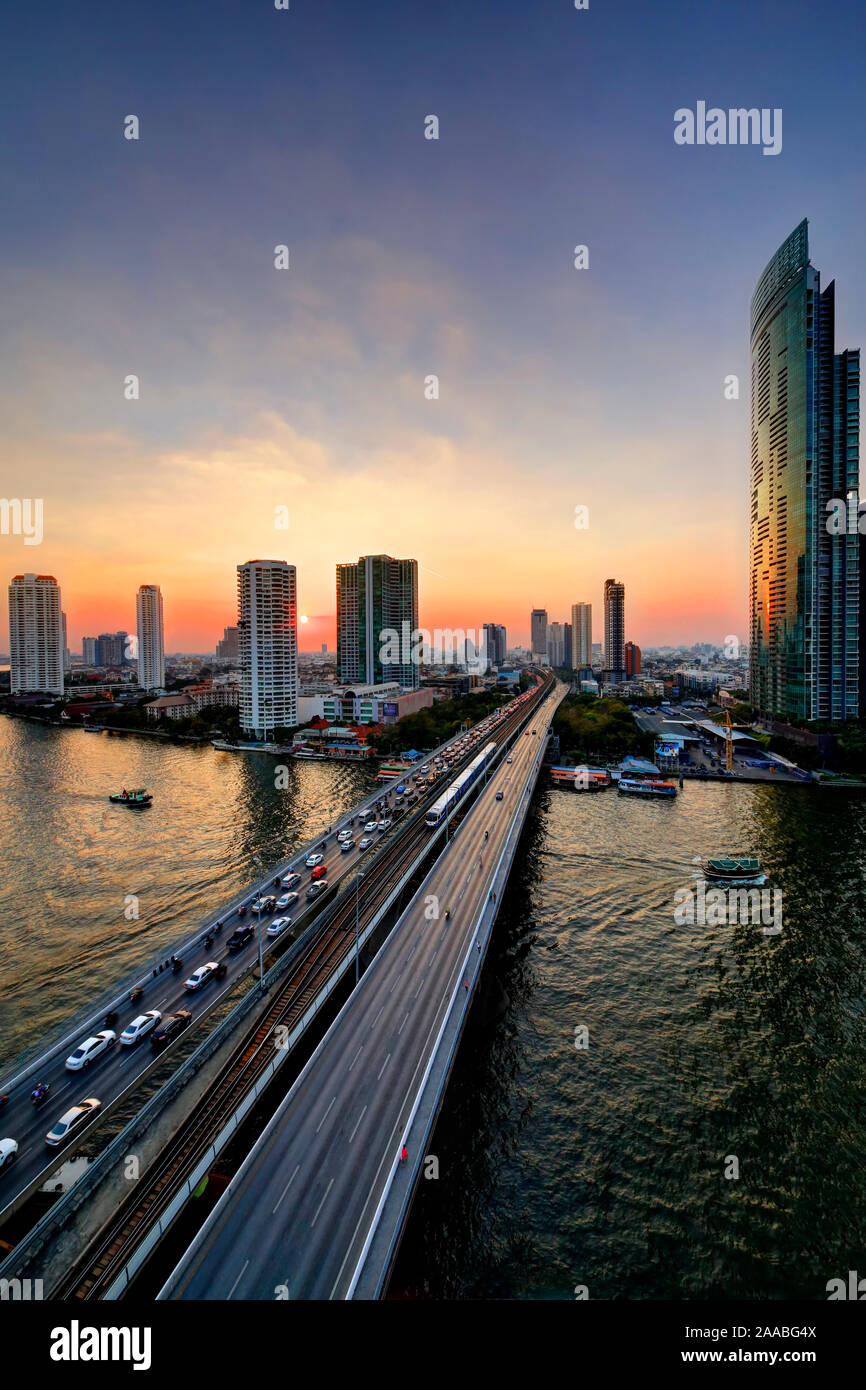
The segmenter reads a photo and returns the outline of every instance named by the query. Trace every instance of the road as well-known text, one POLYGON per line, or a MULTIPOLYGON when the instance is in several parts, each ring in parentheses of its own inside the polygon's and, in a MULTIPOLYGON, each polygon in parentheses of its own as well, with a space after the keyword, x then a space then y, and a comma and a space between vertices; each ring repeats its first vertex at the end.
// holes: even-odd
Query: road
MULTIPOLYGON (((133 1048, 120 1047, 119 1041, 94 1060, 85 1071, 67 1072, 64 1061, 80 1043, 107 1025, 101 1017, 48 1053, 28 1074, 26 1082, 9 1089, 10 1100, 0 1113, 0 1137, 14 1138, 20 1147, 15 1162, 0 1173, 0 1213, 40 1175, 47 1182, 76 1150, 84 1129, 75 1134, 65 1149, 48 1149, 43 1138, 64 1112, 85 1098, 96 1097, 107 1107, 154 1059, 148 1037, 133 1048), (50 1085, 49 1099, 36 1111, 29 1094, 37 1080, 50 1085)), ((143 998, 136 1004, 117 1004, 118 1022, 111 1025, 118 1036, 137 1014, 156 1008, 165 1016, 181 1008, 189 1009, 195 1021, 205 1015, 236 982, 257 956, 256 938, 234 955, 227 952, 224 943, 237 922, 236 899, 220 916, 223 926, 209 947, 203 943, 208 929, 203 928, 194 945, 183 948, 183 969, 175 976, 168 970, 146 981, 143 998), (221 983, 212 979, 199 993, 186 994, 183 983, 198 966, 210 960, 224 960, 229 971, 221 983)), ((324 855, 328 882, 336 882, 355 869, 368 851, 359 850, 360 829, 380 804, 391 816, 398 802, 406 807, 406 797, 397 798, 397 781, 378 786, 365 800, 338 821, 315 850, 324 855), (355 831, 355 846, 343 854, 336 834, 345 827, 355 831)), ((319 909, 305 901, 311 870, 305 866, 306 849, 278 869, 281 877, 290 871, 300 872, 299 899, 283 912, 262 914, 260 926, 249 907, 243 920, 261 929, 264 953, 270 948, 266 930, 274 916, 290 916, 295 931, 303 931, 319 909)), ((419 773, 406 774, 406 786, 441 754, 445 766, 433 786, 416 789, 418 797, 411 810, 429 796, 436 797, 446 784, 449 776, 481 739, 474 731, 471 749, 457 752, 458 738, 418 762, 419 773)), ((284 890, 272 886, 278 870, 272 869, 260 883, 249 888, 241 901, 250 905, 260 891, 278 896, 284 890)), ((369 832, 374 840, 400 835, 401 819, 396 820, 390 832, 369 832)))
POLYGON ((293 1299, 345 1298, 378 1203, 398 1159, 400 1138, 452 995, 462 984, 463 969, 530 766, 559 696, 551 694, 512 744, 511 761, 496 770, 378 955, 227 1190, 160 1297, 190 1300, 269 1299, 286 1295, 293 1299), (428 916, 438 903, 438 916, 428 916))

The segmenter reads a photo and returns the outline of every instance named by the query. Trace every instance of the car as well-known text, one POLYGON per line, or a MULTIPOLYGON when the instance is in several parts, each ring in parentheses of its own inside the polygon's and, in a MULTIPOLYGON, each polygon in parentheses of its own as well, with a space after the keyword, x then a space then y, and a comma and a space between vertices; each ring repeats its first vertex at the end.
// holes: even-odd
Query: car
POLYGON ((495 800, 499 801, 503 800, 503 791, 497 791, 495 795, 495 800))
POLYGON ((258 897, 252 904, 252 910, 258 913, 268 913, 274 910, 276 903, 276 898, 272 895, 258 897))
POLYGON ((337 833, 336 839, 339 841, 352 837, 353 831, 347 827, 337 833))
POLYGON ((314 868, 311 872, 310 878, 313 882, 324 878, 327 874, 327 866, 322 864, 314 868))
POLYGON ((301 876, 296 872, 290 872, 284 876, 281 880, 280 886, 285 889, 292 889, 299 885, 301 881, 301 876))
POLYGON ((355 843, 353 839, 348 839, 341 842, 341 851, 344 853, 350 853, 355 847, 355 843))
POLYGON ((283 893, 277 901, 276 906, 276 911, 284 911, 292 903, 298 899, 298 893, 295 891, 283 893))
POLYGON ((50 1131, 45 1135, 45 1143, 51 1147, 58 1147, 69 1138, 101 1108, 101 1101, 95 1098, 89 1098, 84 1100, 64 1113, 50 1131))
POLYGON ((328 883, 319 881, 311 885, 307 890, 306 896, 308 900, 312 901, 326 891, 328 887, 328 883))
POLYGON ((86 1068, 92 1060, 102 1053, 116 1041, 116 1033, 110 1029, 105 1029, 88 1039, 67 1058, 65 1065, 67 1070, 74 1071, 86 1068))
POLYGON ((241 949, 249 943, 255 936, 255 929, 249 923, 238 928, 231 934, 226 943, 227 950, 232 953, 241 949))
POLYGON ((306 867, 313 868, 322 864, 324 857, 321 853, 312 853, 306 856, 305 863, 306 867))
POLYGON ((151 1044, 155 1051, 161 1051, 167 1046, 187 1028, 192 1021, 192 1014, 186 1010, 179 1010, 173 1015, 168 1015, 151 1035, 151 1044))
POLYGON ((184 988, 186 992, 195 992, 216 976, 218 966, 217 962, 211 961, 197 968, 189 978, 185 981, 184 988))
POLYGON ((365 832, 374 832, 377 828, 377 822, 374 820, 366 823, 364 827, 365 832))
POLYGON ((247 906, 244 902, 243 904, 239 905, 236 911, 236 915, 240 918, 245 917, 247 910, 247 906))
POLYGON ((386 831, 391 827, 392 821, 388 818, 382 818, 377 824, 377 831, 382 832, 386 831))
POLYGON ((512 764, 513 759, 509 756, 506 760, 507 765, 508 764, 512 764))
POLYGON ((159 1023, 162 1016, 160 1010, 151 1010, 136 1017, 120 1035, 120 1046, 134 1046, 159 1023))
POLYGON ((0 1139, 0 1170, 10 1165, 14 1160, 18 1152, 18 1144, 14 1139, 8 1138, 0 1139))
POLYGON ((373 839, 370 837, 365 837, 360 840, 358 847, 361 851, 365 850, 373 844, 373 839))
POLYGON ((291 919, 286 916, 275 918, 271 923, 267 929, 267 936, 273 938, 278 937, 286 930, 291 927, 291 919))

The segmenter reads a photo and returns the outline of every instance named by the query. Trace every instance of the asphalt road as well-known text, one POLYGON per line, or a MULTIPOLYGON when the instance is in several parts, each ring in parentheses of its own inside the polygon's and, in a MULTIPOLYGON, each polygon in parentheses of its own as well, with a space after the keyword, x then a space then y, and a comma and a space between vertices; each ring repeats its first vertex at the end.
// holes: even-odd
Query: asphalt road
MULTIPOLYGON (((29 1081, 10 1090, 10 1099, 0 1113, 0 1137, 14 1138, 20 1146, 15 1161, 0 1172, 0 1212, 40 1174, 46 1182, 75 1153, 84 1130, 80 1130, 60 1149, 48 1149, 43 1138, 65 1112, 85 1098, 96 1097, 106 1107, 153 1061, 154 1053, 147 1036, 134 1048, 121 1047, 119 1040, 81 1072, 68 1072, 64 1061, 80 1043, 106 1026, 101 1019, 72 1039, 59 1053, 53 1047, 29 1081), (50 1085, 49 1098, 37 1111, 29 1096, 37 1080, 50 1085)), ((118 1022, 112 1026, 118 1037, 133 1018, 150 1009, 158 1009, 164 1017, 180 1008, 188 1009, 195 1020, 206 1014, 257 957, 256 937, 235 954, 228 954, 224 943, 240 920, 257 927, 257 915, 249 909, 242 920, 229 908, 213 917, 224 924, 210 947, 203 945, 204 928, 196 946, 183 949, 183 966, 179 974, 163 973, 146 983, 142 1000, 118 1009, 118 1022), (223 981, 210 980, 199 992, 187 994, 183 983, 197 967, 210 960, 225 961, 229 971, 223 981)), ((397 780, 378 786, 364 801, 332 826, 323 850, 318 842, 314 850, 323 853, 328 870, 327 882, 336 882, 355 868, 368 852, 358 850, 365 822, 372 819, 376 801, 384 802, 391 814, 397 802, 397 780), (344 855, 335 836, 343 827, 355 831, 355 847, 344 855)), ((265 934, 275 916, 290 916, 294 927, 304 927, 318 908, 305 900, 311 872, 305 865, 306 850, 279 869, 282 877, 291 870, 300 873, 299 899, 282 912, 261 915, 264 953, 272 944, 265 934)), ((399 803, 407 812, 416 809, 423 795, 437 795, 447 784, 451 767, 468 754, 452 752, 453 739, 447 752, 451 760, 432 787, 416 788, 414 779, 418 772, 407 773, 405 783, 420 793, 418 801, 409 807, 404 796, 399 803)), ((279 897, 284 890, 273 887, 276 869, 257 886, 253 884, 243 900, 250 904, 260 891, 279 897)), ((393 822, 389 838, 398 835, 407 817, 393 822)), ((417 764, 429 769, 432 759, 443 750, 436 750, 417 764)), ((368 834, 373 840, 384 839, 384 833, 376 831, 368 834)))
POLYGON ((496 770, 393 932, 224 1195, 160 1297, 189 1300, 274 1299, 285 1286, 291 1299, 345 1298, 381 1194, 399 1156, 399 1141, 454 990, 460 988, 462 971, 530 765, 555 703, 553 695, 529 722, 535 734, 517 735, 511 750, 512 761, 496 770), (439 917, 428 919, 424 911, 431 898, 438 898, 439 917))

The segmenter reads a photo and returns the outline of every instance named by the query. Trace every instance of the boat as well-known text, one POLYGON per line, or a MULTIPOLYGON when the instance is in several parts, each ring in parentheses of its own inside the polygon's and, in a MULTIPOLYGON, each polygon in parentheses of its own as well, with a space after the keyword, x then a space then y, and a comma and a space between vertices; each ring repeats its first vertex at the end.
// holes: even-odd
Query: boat
POLYGON ((767 875, 762 871, 759 859, 753 856, 729 855, 708 858, 702 865, 704 877, 708 880, 718 883, 726 883, 733 886, 763 886, 768 880, 767 875))
POLYGON ((641 796, 672 797, 676 796, 678 789, 675 782, 649 778, 627 777, 621 776, 617 782, 619 794, 629 794, 641 796))
POLYGON ((112 803, 126 805, 132 807, 143 807, 151 804, 153 796, 147 792, 146 788, 124 790, 118 794, 110 794, 109 799, 112 803))

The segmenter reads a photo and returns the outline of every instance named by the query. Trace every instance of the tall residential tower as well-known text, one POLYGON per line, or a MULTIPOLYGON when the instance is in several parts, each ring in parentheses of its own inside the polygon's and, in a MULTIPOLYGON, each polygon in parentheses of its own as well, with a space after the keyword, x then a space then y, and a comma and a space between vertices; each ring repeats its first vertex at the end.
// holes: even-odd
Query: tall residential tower
POLYGON ((14 576, 9 584, 10 694, 43 693, 62 696, 64 692, 64 646, 60 588, 53 576, 28 573, 14 576))
POLYGON ((854 500, 854 516, 859 487, 859 350, 834 352, 835 284, 821 290, 819 273, 810 263, 805 219, 778 249, 758 281, 751 305, 750 701, 763 715, 804 720, 846 720, 859 715, 859 538, 857 533, 833 535, 828 528, 828 502, 854 500))
POLYGON ((592 663, 592 609, 590 603, 577 603, 572 606, 572 669, 577 670, 590 667, 592 663))
POLYGON ((161 592, 158 585, 142 585, 137 592, 137 615, 138 667, 139 684, 146 690, 163 688, 165 683, 163 604, 161 592))
POLYGON ((338 564, 336 570, 337 622, 337 674, 339 683, 380 685, 396 681, 405 689, 416 689, 420 683, 420 671, 412 656, 418 622, 418 565, 415 559, 395 559, 388 555, 362 556, 357 563, 338 564), (392 659, 395 652, 399 652, 399 660, 392 659))
POLYGON ((625 659, 624 584, 613 579, 607 579, 604 586, 604 664, 606 669, 616 675, 625 675, 625 659))
POLYGON ((295 568, 284 561, 258 559, 238 566, 238 630, 241 671, 241 688, 239 710, 241 728, 259 740, 267 740, 277 728, 292 728, 298 724, 297 593, 295 568))

